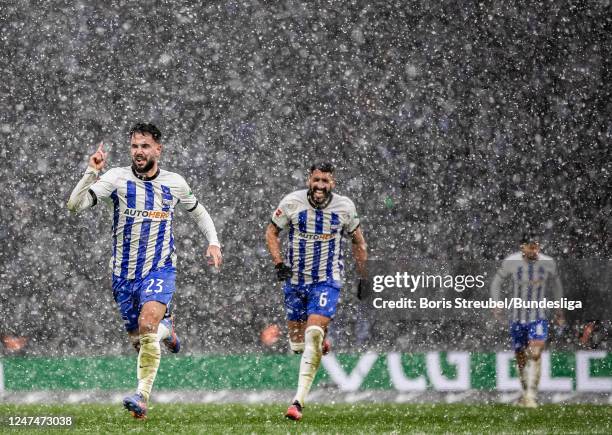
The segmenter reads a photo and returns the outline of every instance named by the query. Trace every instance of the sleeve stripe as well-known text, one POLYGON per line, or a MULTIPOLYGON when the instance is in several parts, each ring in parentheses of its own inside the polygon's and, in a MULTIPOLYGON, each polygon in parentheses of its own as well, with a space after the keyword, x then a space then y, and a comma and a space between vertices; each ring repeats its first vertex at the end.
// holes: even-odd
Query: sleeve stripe
POLYGON ((97 200, 97 196, 93 190, 91 189, 88 190, 88 191, 92 198, 92 203, 91 207, 95 206, 96 205, 98 201, 97 200))
POLYGON ((186 211, 190 212, 194 211, 199 204, 199 203, 200 202, 196 201, 195 205, 191 208, 186 211))

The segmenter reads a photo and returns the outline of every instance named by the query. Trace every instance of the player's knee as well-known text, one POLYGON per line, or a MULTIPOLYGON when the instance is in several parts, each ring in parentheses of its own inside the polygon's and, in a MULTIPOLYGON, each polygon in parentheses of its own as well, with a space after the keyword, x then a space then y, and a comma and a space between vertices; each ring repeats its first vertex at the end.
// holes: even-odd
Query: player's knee
POLYGON ((311 347, 318 351, 322 351, 322 346, 325 333, 322 327, 316 325, 312 325, 307 327, 305 333, 305 347, 311 347))
POLYGON ((158 329, 159 321, 151 316, 144 316, 139 319, 139 334, 141 335, 146 334, 157 333, 158 329))
POLYGON ((294 342, 290 340, 289 341, 290 347, 293 352, 297 354, 303 353, 305 347, 305 343, 303 342, 294 342))
POLYGON ((542 352, 542 348, 538 346, 529 346, 527 349, 527 358, 529 359, 536 360, 540 359, 542 352))

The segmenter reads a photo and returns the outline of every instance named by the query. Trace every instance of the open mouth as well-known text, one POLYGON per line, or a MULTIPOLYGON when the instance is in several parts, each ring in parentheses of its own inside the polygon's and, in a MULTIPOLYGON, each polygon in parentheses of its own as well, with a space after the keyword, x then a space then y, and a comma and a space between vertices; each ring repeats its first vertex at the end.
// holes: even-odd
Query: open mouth
POLYGON ((313 189, 313 198, 318 201, 323 200, 327 197, 327 193, 325 190, 321 189, 313 189))

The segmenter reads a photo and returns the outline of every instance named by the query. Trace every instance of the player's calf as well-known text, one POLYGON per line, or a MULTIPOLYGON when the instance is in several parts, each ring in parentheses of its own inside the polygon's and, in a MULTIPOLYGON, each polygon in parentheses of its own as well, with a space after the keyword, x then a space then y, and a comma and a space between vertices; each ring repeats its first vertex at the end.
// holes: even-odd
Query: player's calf
POLYGON ((322 355, 326 355, 331 352, 331 343, 328 339, 324 339, 322 346, 322 355))
POLYGON ((300 405, 304 403, 305 399, 309 392, 313 381, 319 366, 322 355, 322 345, 324 334, 324 330, 320 326, 312 325, 306 329, 305 336, 305 349, 301 359, 298 380, 298 386, 296 394, 294 398, 294 403, 297 401, 300 405))
POLYGON ((541 356, 544 346, 544 341, 530 341, 526 353, 527 359, 525 368, 526 380, 526 385, 525 398, 528 403, 529 407, 537 406, 537 393, 541 375, 541 356))
POLYGON ((175 330, 174 321, 174 317, 164 318, 160 323, 158 329, 158 336, 161 341, 171 353, 179 353, 181 346, 181 342, 175 330), (162 334, 160 334, 160 330, 164 329, 166 331, 162 334))

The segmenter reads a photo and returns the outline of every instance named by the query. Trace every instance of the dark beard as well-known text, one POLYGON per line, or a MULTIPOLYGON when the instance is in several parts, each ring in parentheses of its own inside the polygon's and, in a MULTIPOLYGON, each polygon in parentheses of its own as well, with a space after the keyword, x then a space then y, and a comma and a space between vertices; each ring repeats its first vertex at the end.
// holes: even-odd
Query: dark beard
POLYGON ((331 189, 326 191, 325 192, 325 196, 322 201, 319 202, 315 201, 313 194, 313 189, 309 188, 307 196, 310 203, 314 208, 323 208, 327 206, 331 200, 331 189))
POLYGON ((138 169, 138 167, 134 161, 132 163, 132 167, 134 171, 141 174, 145 174, 150 171, 153 167, 156 161, 152 160, 148 160, 144 167, 142 169, 138 169))

